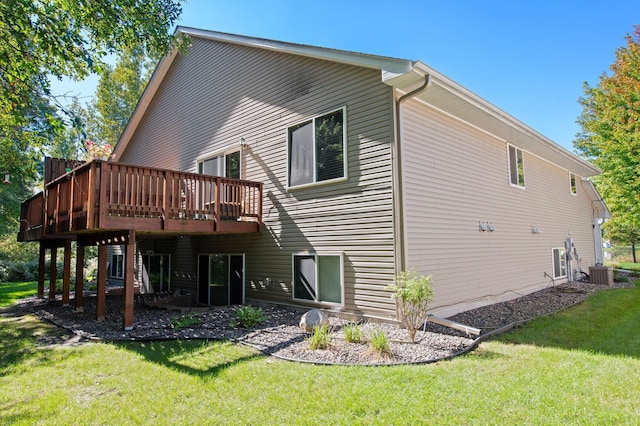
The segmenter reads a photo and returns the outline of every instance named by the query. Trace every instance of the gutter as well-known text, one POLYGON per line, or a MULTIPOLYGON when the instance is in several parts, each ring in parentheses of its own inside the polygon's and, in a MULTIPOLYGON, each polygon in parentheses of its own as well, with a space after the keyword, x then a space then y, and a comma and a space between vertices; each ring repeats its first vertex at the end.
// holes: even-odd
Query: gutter
POLYGON ((393 163, 395 170, 393 178, 394 208, 395 212, 394 233, 396 236, 396 245, 397 255, 395 256, 396 268, 396 274, 402 271, 406 270, 406 243, 404 221, 404 197, 402 167, 402 151, 401 142, 402 138, 401 123, 401 105, 406 101, 429 89, 431 82, 431 74, 426 74, 422 85, 418 88, 401 96, 396 100, 395 107, 396 131, 394 149, 393 153, 395 156, 393 163))

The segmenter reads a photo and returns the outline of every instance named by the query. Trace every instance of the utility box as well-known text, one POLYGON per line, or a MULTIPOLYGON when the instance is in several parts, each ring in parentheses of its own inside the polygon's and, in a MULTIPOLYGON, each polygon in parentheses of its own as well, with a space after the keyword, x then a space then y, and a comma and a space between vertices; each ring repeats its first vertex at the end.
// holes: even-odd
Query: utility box
POLYGON ((612 268, 604 266, 593 266, 589 268, 590 282, 594 284, 613 285, 613 272, 612 268))

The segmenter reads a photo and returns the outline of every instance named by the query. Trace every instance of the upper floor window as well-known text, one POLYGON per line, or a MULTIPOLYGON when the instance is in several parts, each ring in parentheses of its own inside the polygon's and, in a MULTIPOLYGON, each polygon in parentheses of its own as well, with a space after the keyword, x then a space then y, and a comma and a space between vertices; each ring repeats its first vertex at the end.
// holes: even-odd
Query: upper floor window
POLYGON ((570 188, 571 194, 577 194, 577 188, 576 179, 576 175, 572 173, 569 173, 570 181, 570 188))
POLYGON ((198 171, 199 173, 208 175, 240 179, 240 151, 236 151, 228 153, 204 160, 198 163, 198 171))
POLYGON ((510 181, 511 185, 518 186, 523 188, 525 187, 524 170, 523 158, 523 154, 522 150, 512 145, 508 145, 509 160, 510 176, 510 181))
POLYGON ((342 108, 289 128, 288 133, 289 183, 290 187, 339 179, 346 177, 345 116, 345 109, 342 108))

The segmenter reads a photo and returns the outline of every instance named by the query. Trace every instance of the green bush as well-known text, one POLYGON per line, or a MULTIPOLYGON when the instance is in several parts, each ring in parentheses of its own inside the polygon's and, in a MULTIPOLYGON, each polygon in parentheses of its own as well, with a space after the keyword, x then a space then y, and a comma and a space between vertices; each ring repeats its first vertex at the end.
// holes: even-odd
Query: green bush
POLYGON ((179 317, 171 319, 171 327, 175 329, 180 329, 195 326, 202 325, 202 319, 195 314, 189 314, 187 315, 183 315, 179 317))
MULTIPOLYGON (((17 262, 11 261, 4 261, 0 269, 0 281, 5 282, 24 282, 37 280, 39 268, 39 261, 34 261, 17 262)), ((63 272, 63 263, 58 262, 57 278, 62 278, 63 272)), ((45 266, 45 270, 48 275, 49 267, 49 262, 47 262, 45 266)))
POLYGON ((432 277, 419 274, 414 271, 403 271, 400 275, 395 278, 394 285, 390 286, 393 291, 392 297, 396 300, 396 304, 399 318, 407 330, 411 342, 415 342, 415 334, 422 324, 426 321, 428 306, 433 298, 432 277))
POLYGON ((347 323, 343 328, 344 338, 346 342, 353 343, 362 343, 364 340, 364 336, 363 332, 360 327, 357 323, 347 323))
POLYGON ((331 327, 326 324, 321 326, 315 325, 312 333, 310 337, 308 338, 309 348, 313 350, 318 349, 323 349, 321 350, 330 349, 333 337, 331 327))
POLYGON ((249 306, 243 306, 236 309, 235 314, 235 319, 231 323, 232 327, 248 328, 252 328, 266 321, 267 318, 261 308, 253 308, 249 306))
POLYGON ((387 335, 380 328, 375 328, 372 332, 370 338, 370 343, 371 347, 374 351, 380 355, 385 356, 391 356, 391 345, 387 335))

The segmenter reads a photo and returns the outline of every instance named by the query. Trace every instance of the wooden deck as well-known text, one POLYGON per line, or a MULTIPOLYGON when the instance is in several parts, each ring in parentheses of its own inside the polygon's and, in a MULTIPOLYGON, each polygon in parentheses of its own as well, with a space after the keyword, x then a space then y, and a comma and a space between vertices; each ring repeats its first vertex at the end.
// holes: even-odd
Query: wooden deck
POLYGON ((139 234, 174 234, 187 235, 225 233, 248 233, 259 232, 262 221, 262 183, 205 175, 101 161, 94 161, 80 166, 46 184, 44 192, 36 195, 22 204, 18 241, 37 241, 74 235, 123 230, 134 230, 139 234))

